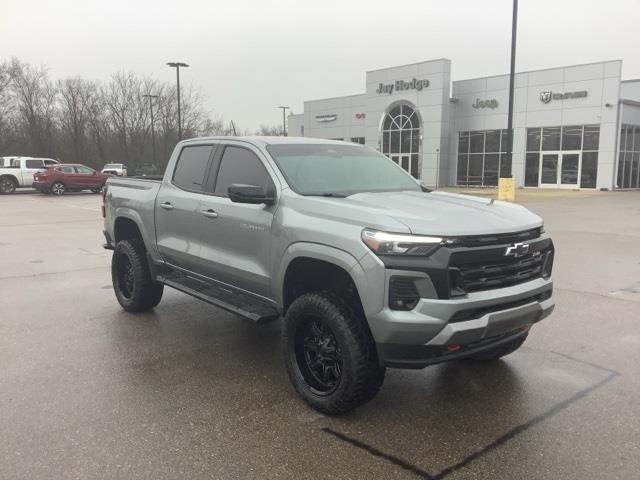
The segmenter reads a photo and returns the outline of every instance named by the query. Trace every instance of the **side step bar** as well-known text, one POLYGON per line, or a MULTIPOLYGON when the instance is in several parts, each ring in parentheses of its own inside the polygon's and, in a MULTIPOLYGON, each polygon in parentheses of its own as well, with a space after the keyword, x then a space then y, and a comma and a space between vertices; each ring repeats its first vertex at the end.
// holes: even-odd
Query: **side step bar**
POLYGON ((158 275, 156 280, 168 286, 213 305, 259 323, 264 323, 280 318, 280 313, 275 307, 248 294, 204 281, 174 270, 169 276, 158 275))

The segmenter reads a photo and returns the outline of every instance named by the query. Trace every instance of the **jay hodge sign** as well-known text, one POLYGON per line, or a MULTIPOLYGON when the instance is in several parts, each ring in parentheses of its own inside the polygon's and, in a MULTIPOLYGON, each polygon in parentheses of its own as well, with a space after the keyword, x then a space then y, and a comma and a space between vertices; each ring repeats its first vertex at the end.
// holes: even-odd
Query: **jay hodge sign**
POLYGON ((380 83, 378 87, 375 92, 379 94, 392 94, 395 90, 395 92, 411 90, 415 90, 420 91, 425 88, 428 88, 430 83, 429 80, 423 79, 419 79, 413 78, 411 81, 398 80, 393 83, 386 84, 380 83))

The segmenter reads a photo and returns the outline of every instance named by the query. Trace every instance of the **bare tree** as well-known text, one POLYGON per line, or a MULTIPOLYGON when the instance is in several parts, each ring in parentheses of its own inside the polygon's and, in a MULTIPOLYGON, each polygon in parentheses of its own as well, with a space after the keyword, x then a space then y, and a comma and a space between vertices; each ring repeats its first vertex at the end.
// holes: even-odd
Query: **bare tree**
POLYGON ((53 144, 53 134, 57 91, 48 78, 48 71, 44 68, 35 68, 27 64, 20 63, 17 59, 13 59, 11 66, 12 88, 14 92, 19 113, 19 118, 26 128, 32 149, 36 155, 51 156, 55 154, 55 148, 53 144))
POLYGON ((282 125, 273 126, 265 125, 260 125, 259 129, 256 133, 256 135, 263 136, 283 136, 284 133, 282 125))

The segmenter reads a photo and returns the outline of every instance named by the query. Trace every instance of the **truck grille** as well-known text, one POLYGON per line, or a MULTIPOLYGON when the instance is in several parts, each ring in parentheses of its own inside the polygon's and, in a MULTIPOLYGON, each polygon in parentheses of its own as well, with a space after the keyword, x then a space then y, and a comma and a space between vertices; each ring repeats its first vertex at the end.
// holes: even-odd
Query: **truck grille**
POLYGON ((452 254, 449 267, 451 290, 451 296, 458 296, 466 293, 510 286, 525 282, 540 277, 550 275, 553 257, 553 247, 550 241, 544 241, 530 244, 530 251, 525 255, 519 258, 504 255, 508 245, 497 248, 470 249, 452 254))

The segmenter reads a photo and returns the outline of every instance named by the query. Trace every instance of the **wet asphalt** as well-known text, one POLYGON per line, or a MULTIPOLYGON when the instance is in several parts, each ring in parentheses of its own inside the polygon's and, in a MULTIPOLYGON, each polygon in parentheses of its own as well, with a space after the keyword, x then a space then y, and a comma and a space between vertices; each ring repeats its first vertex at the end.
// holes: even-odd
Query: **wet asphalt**
POLYGON ((333 418, 320 415, 300 401, 288 381, 282 363, 279 322, 259 326, 169 289, 155 311, 137 316, 123 312, 112 292, 109 269, 110 253, 101 249, 100 195, 72 194, 59 198, 28 193, 0 197, 0 479, 189 478, 258 479, 634 479, 640 477, 640 192, 602 193, 544 192, 519 194, 519 201, 543 216, 556 244, 555 284, 556 312, 534 328, 524 348, 490 366, 458 361, 417 371, 389 370, 382 390, 372 402, 352 413, 333 418))

